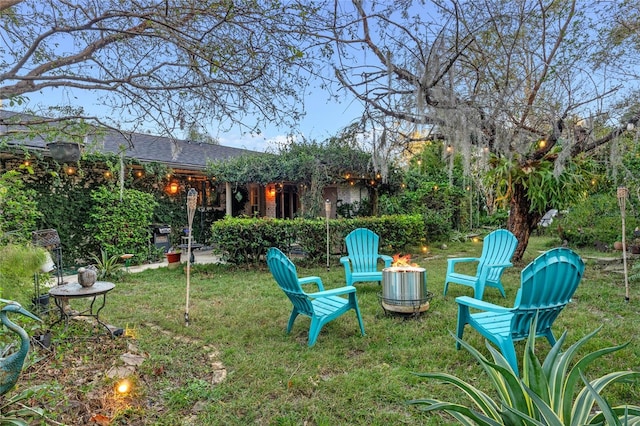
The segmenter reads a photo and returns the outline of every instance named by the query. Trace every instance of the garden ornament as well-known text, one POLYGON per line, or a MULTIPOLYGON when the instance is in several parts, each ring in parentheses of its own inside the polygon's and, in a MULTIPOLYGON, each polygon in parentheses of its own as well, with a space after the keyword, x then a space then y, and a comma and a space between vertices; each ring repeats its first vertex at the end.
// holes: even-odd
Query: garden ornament
POLYGON ((39 318, 28 311, 15 301, 0 299, 0 302, 8 303, 0 311, 0 322, 10 330, 19 335, 21 341, 19 350, 8 356, 0 359, 0 395, 3 395, 13 388, 18 379, 28 352, 30 348, 30 342, 29 337, 23 329, 8 319, 7 315, 8 311, 18 313, 41 322, 39 318))

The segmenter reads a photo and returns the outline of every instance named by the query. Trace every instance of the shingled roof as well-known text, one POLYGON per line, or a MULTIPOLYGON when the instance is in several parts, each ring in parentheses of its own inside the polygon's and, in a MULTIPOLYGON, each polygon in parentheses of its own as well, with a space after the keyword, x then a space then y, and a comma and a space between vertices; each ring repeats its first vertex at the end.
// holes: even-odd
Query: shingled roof
MULTIPOLYGON (((147 134, 131 132, 121 132, 113 130, 109 130, 97 137, 88 138, 85 144, 86 152, 119 153, 122 146, 125 148, 125 157, 137 160, 144 163, 155 162, 165 164, 171 168, 198 171, 204 170, 209 161, 217 161, 249 154, 262 154, 261 152, 232 147, 211 144, 147 134)), ((9 146, 20 147, 36 151, 40 151, 47 155, 46 141, 39 136, 32 139, 14 140, 10 138, 6 141, 9 146)), ((0 110, 0 136, 6 133, 11 124, 11 119, 17 115, 26 116, 13 112, 0 110)))
POLYGON ((126 138, 131 138, 129 143, 121 133, 111 131, 94 143, 89 143, 86 150, 91 151, 118 153, 121 146, 126 146, 125 156, 144 162, 156 162, 165 164, 170 167, 191 170, 204 170, 208 162, 227 159, 247 154, 260 154, 260 152, 237 148, 192 141, 173 139, 159 136, 137 133, 126 133, 126 138))

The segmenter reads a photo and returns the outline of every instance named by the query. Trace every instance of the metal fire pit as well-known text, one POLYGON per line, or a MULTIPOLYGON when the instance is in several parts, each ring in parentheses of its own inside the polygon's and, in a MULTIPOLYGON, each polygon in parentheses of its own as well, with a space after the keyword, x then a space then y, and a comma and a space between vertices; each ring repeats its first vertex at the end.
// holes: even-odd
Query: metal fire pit
POLYGON ((427 291, 427 274, 424 268, 408 266, 398 266, 383 269, 382 274, 382 293, 380 296, 381 303, 384 310, 399 313, 417 314, 425 311, 429 309, 429 301, 433 295, 427 291))

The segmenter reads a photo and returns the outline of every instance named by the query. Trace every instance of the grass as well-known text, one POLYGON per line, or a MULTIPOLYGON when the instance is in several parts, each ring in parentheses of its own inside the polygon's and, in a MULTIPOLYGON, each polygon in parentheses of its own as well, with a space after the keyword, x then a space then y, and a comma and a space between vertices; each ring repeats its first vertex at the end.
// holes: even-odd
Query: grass
MULTIPOLYGON (((231 268, 218 265, 194 266, 191 278, 190 327, 184 325, 186 277, 182 269, 170 270, 163 268, 126 276, 109 296, 108 304, 101 315, 111 323, 135 329, 136 343, 148 358, 135 372, 136 396, 118 411, 114 424, 333 425, 452 424, 451 417, 423 414, 415 407, 405 405, 405 401, 429 396, 452 402, 464 401, 454 388, 416 378, 411 372, 445 371, 456 375, 488 391, 492 389, 469 353, 455 350, 454 340, 448 332, 456 327, 456 296, 473 294, 471 288, 452 284, 446 297, 441 296, 447 257, 479 255, 481 244, 451 243, 446 250, 434 248, 428 256, 417 255, 413 260, 428 270, 428 289, 434 293, 430 309, 416 320, 384 315, 378 297, 381 288, 375 283, 357 284, 357 293, 367 335, 360 335, 355 314, 350 312, 325 326, 313 348, 307 348, 308 318, 298 317, 290 335, 284 333, 291 305, 276 285, 264 264, 255 269, 231 268), (228 375, 222 383, 211 384, 221 361, 228 375)), ((624 282, 622 275, 599 269, 594 260, 587 260, 587 272, 573 299, 554 324, 556 336, 569 329, 568 345, 602 324, 603 329, 585 350, 591 350, 632 340, 627 349, 608 357, 586 374, 590 377, 599 377, 611 371, 640 368, 639 320, 640 298, 637 283, 632 286, 630 303, 624 302, 624 282)), ((553 246, 553 240, 539 237, 532 240, 522 264, 508 270, 503 279, 508 298, 503 299, 495 289, 487 289, 484 300, 507 306, 512 306, 519 283, 519 270, 541 252, 553 246)), ((335 258, 328 273, 325 266, 314 268, 298 266, 299 276, 320 275, 328 289, 344 285, 344 271, 335 258)), ((613 403, 636 403, 640 398, 640 385, 633 383, 613 387, 605 395, 613 403)), ((467 327, 465 339, 488 354, 479 334, 467 327)), ((545 353, 550 349, 546 340, 538 340, 537 350, 545 353)), ((520 355, 525 345, 521 343, 516 346, 520 355)), ((586 259, 596 253, 580 252, 586 259)))

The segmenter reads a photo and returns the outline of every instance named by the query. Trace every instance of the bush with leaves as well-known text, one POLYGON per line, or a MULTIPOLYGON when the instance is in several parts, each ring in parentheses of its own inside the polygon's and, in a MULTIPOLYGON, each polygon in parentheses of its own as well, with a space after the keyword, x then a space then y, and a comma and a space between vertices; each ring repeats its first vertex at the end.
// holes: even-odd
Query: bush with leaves
POLYGON ((125 189, 121 201, 119 191, 103 186, 91 192, 93 204, 89 214, 89 220, 85 228, 101 246, 108 256, 119 255, 131 252, 137 260, 146 260, 149 255, 150 228, 156 203, 152 194, 130 189, 125 189))
MULTIPOLYGON (((600 242, 612 246, 615 241, 619 241, 621 237, 621 222, 620 211, 615 193, 602 193, 593 195, 570 208, 566 214, 554 221, 552 226, 557 229, 560 240, 566 240, 570 246, 579 247, 593 247, 596 242, 600 242)), ((632 213, 635 209, 629 203, 627 207, 627 224, 637 223, 632 213)), ((627 240, 631 239, 632 226, 628 226, 629 235, 627 235, 627 240)))
POLYGON ((442 241, 447 240, 452 230, 459 225, 460 217, 460 205, 463 195, 460 191, 446 183, 439 183, 435 181, 422 180, 410 185, 403 191, 394 195, 381 195, 379 201, 379 214, 384 215, 422 215, 425 231, 430 240, 442 241))
POLYGON ((601 327, 583 337, 563 352, 562 347, 567 335, 566 330, 541 364, 535 354, 535 325, 532 321, 531 331, 524 350, 522 378, 516 374, 502 354, 487 342, 487 346, 493 358, 493 363, 469 344, 454 336, 461 345, 473 355, 493 383, 498 400, 458 377, 445 373, 415 373, 421 377, 435 379, 457 387, 468 397, 474 407, 441 401, 430 398, 409 401, 410 405, 415 403, 428 412, 445 411, 454 417, 459 423, 467 425, 601 425, 640 424, 640 407, 631 405, 613 407, 600 395, 604 388, 611 384, 640 378, 640 371, 617 371, 589 381, 585 375, 586 368, 599 358, 624 348, 629 343, 597 350, 586 355, 573 364, 573 360, 581 348, 599 331, 601 327), (594 410, 596 404, 599 411, 594 410), (584 386, 578 391, 580 385, 584 386))
POLYGON ((31 241, 31 232, 36 230, 36 223, 41 214, 37 208, 37 204, 35 200, 36 194, 34 190, 26 188, 17 171, 8 171, 0 175, 0 215, 2 219, 0 222, 0 244, 4 242, 11 241, 20 242, 31 241))
MULTIPOLYGON (((234 218, 227 217, 223 220, 215 222, 212 226, 212 238, 216 251, 228 262, 239 264, 260 262, 269 247, 276 247, 287 253, 292 243, 297 243, 305 254, 308 262, 315 263, 326 260, 326 220, 297 218, 293 220, 234 218)), ((331 220, 329 226, 330 245, 334 254, 337 249, 342 255, 343 243, 345 236, 354 229, 362 227, 370 229, 380 236, 382 243, 380 248, 382 252, 395 254, 409 246, 418 246, 424 242, 424 225, 420 215, 389 216, 331 220)))
POLYGON ((34 274, 39 271, 41 267, 46 261, 46 251, 42 248, 36 247, 26 244, 9 244, 5 246, 0 246, 0 289, 0 296, 7 299, 15 300, 21 304, 27 306, 31 303, 31 299, 34 294, 34 274))
POLYGON ((238 264, 259 262, 269 247, 288 247, 293 241, 290 231, 290 226, 293 221, 278 219, 256 219, 227 217, 223 220, 214 222, 212 226, 212 239, 218 253, 222 255, 225 261, 238 264))

